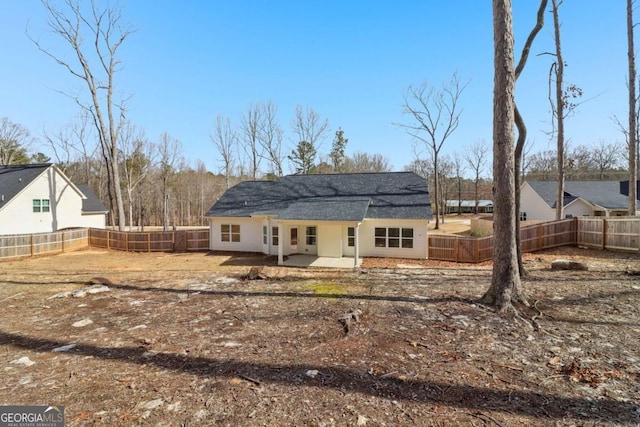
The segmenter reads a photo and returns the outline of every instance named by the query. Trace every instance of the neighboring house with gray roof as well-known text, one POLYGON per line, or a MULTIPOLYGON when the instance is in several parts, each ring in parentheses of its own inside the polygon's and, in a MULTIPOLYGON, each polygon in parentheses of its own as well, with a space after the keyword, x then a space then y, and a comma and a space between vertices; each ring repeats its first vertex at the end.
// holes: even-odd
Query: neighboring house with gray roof
POLYGON ((56 231, 68 228, 82 227, 105 228, 107 209, 87 185, 75 185, 55 164, 44 164, 16 165, 0 165, 0 235, 17 234, 27 234, 56 231))
MULTIPOLYGON (((628 216, 628 196, 623 194, 622 182, 616 181, 566 181, 564 188, 564 217, 593 216, 628 216)), ((521 220, 554 220, 556 214, 558 181, 525 181, 521 187, 521 220)))
POLYGON ((353 257, 355 266, 359 266, 360 256, 426 259, 428 255, 427 232, 428 222, 432 216, 428 187, 425 179, 412 172, 392 172, 386 173, 295 175, 286 176, 274 181, 244 181, 227 190, 206 214, 210 224, 210 250, 257 252, 278 256, 279 265, 283 263, 284 256, 300 253, 328 257, 353 257))

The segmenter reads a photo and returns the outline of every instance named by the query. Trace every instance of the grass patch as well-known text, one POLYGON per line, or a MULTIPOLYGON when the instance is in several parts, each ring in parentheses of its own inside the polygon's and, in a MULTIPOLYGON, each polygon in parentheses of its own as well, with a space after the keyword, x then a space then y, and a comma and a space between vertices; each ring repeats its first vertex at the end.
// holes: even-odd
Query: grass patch
POLYGON ((347 294, 344 285, 332 282, 320 282, 307 285, 310 290, 314 291, 315 294, 319 296, 329 296, 334 295, 338 296, 347 294))

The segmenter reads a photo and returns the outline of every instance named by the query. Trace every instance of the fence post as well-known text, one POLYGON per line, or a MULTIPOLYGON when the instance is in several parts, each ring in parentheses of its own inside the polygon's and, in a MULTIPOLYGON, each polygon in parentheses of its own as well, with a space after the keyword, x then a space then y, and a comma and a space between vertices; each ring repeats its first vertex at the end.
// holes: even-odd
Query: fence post
POLYGON ((606 248, 606 227, 607 225, 606 218, 603 218, 602 223, 602 248, 600 249, 605 250, 606 248))
POLYGON ((65 250, 65 233, 63 230, 61 233, 61 241, 62 251, 64 254, 65 250))
POLYGON ((148 252, 151 252, 151 237, 150 239, 151 234, 149 233, 147 233, 147 238, 148 252))
POLYGON ((125 251, 128 252, 129 246, 129 241, 128 236, 129 238, 129 233, 127 232, 125 232, 125 251))
POLYGON ((30 254, 33 258, 34 254, 34 236, 35 235, 31 234, 30 239, 30 254))
POLYGON ((537 228, 538 239, 537 248, 535 248, 539 250, 543 248, 544 236, 543 229, 543 225, 541 224, 539 224, 537 228))
POLYGON ((474 260, 476 263, 479 262, 480 258, 479 251, 479 238, 475 238, 474 241, 474 260))

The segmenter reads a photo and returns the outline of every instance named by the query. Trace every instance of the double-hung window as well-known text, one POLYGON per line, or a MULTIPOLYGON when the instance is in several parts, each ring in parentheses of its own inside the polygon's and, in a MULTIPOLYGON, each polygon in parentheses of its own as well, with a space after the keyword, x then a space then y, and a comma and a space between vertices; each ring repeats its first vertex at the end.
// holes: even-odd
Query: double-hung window
POLYGON ((314 226, 309 226, 311 227, 306 227, 306 244, 311 246, 316 245, 317 239, 317 228, 314 226))
POLYGON ((353 227, 348 227, 347 229, 347 233, 348 247, 354 247, 355 245, 355 228, 353 227))
POLYGON ((221 242, 240 242, 240 224, 221 224, 221 242))
POLYGON ((272 245, 274 246, 278 246, 279 244, 279 234, 278 227, 276 226, 274 227, 272 227, 272 245))

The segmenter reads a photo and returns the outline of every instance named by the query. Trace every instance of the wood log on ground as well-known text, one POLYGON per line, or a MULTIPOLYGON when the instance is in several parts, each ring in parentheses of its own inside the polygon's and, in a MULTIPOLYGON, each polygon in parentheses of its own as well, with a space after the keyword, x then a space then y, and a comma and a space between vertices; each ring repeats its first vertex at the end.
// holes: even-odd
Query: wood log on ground
POLYGON ((588 265, 582 262, 574 261, 563 259, 558 259, 551 262, 551 270, 588 270, 588 265))

